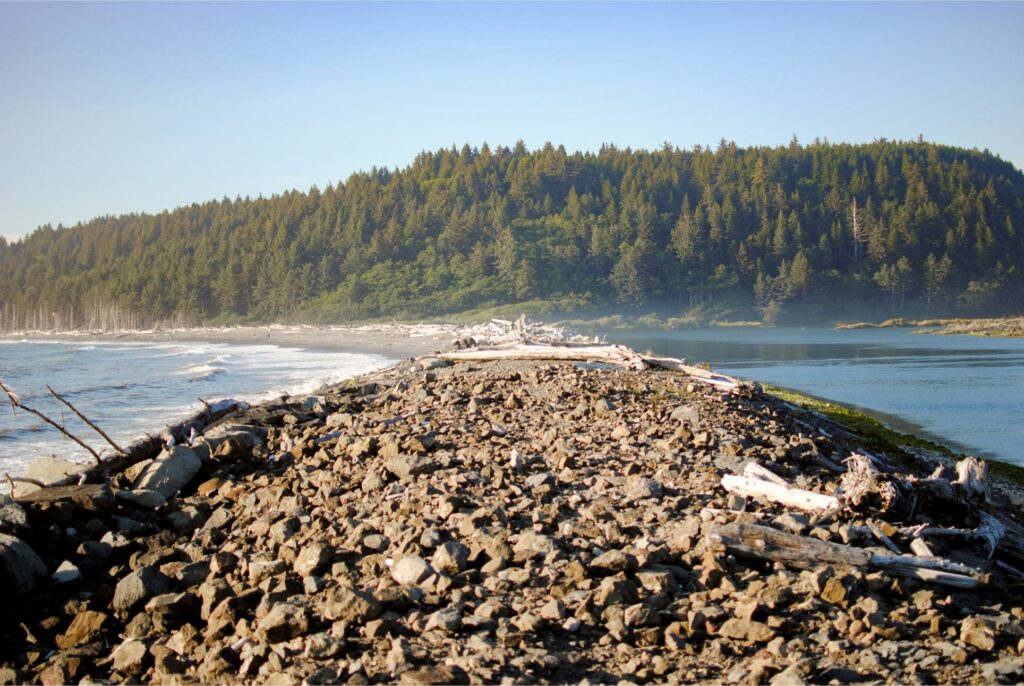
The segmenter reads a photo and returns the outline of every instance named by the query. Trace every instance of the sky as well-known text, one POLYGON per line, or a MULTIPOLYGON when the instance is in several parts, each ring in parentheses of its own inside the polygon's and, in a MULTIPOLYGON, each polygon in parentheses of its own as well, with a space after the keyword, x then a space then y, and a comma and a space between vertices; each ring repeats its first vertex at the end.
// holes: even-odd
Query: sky
POLYGON ((569 150, 596 150, 604 143, 633 147, 715 145, 722 138, 747 146, 787 144, 795 134, 800 141, 869 142, 877 138, 926 140, 990 151, 1024 168, 1024 3, 831 2, 825 3, 583 3, 22 3, 0 2, 0 234, 13 241, 46 223, 70 225, 102 215, 156 211, 222 197, 267 195, 340 181, 371 166, 404 167, 421 151, 456 145, 562 144, 569 150))

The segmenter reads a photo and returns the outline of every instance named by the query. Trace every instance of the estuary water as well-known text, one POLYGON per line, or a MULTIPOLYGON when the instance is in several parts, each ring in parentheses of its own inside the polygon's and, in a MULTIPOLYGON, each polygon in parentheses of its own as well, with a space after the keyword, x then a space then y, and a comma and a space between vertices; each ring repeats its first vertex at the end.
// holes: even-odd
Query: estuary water
MULTIPOLYGON (((242 345, 221 343, 183 342, 153 343, 97 341, 0 341, 0 380, 17 392, 24 403, 59 421, 63 417, 70 430, 98 450, 106 444, 46 392, 47 383, 118 441, 127 443, 147 432, 159 433, 167 424, 184 418, 203 407, 199 399, 210 400, 229 397, 254 402, 287 393, 298 394, 391 364, 396 361, 375 353, 324 352, 271 345, 242 345)), ((37 418, 23 411, 13 412, 4 396, 0 396, 0 471, 20 474, 29 461, 51 454, 67 459, 90 460, 87 453, 37 418)))
POLYGON ((928 437, 957 451, 1024 466, 1024 339, 984 338, 963 335, 947 336, 916 334, 906 329, 872 329, 841 331, 822 328, 741 328, 668 332, 651 331, 609 334, 609 339, 642 350, 648 348, 660 354, 684 358, 693 364, 704 362, 725 373, 799 391, 860 409, 897 429, 928 437))

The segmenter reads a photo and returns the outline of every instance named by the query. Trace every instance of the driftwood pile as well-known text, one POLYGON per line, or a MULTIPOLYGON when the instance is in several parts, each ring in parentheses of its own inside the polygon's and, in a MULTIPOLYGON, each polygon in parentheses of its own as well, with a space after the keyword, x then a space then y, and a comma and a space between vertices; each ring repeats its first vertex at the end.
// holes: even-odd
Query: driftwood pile
POLYGON ((717 527, 708 534, 712 540, 735 554, 807 568, 821 563, 880 569, 894 575, 973 590, 991 582, 993 574, 1006 576, 1008 581, 1023 582, 1024 542, 1020 525, 992 508, 986 463, 970 456, 957 463, 955 479, 941 468, 931 478, 917 479, 909 475, 898 475, 890 462, 866 453, 853 453, 844 462, 846 469, 832 495, 798 488, 756 463, 747 463, 742 473, 723 476, 721 484, 725 490, 743 499, 752 498, 814 515, 807 528, 819 526, 833 518, 867 517, 866 523, 849 529, 853 533, 867 534, 892 554, 881 554, 861 547, 824 542, 813 537, 787 533, 756 524, 733 523, 717 527), (934 546, 948 549, 949 557, 934 554, 934 546))

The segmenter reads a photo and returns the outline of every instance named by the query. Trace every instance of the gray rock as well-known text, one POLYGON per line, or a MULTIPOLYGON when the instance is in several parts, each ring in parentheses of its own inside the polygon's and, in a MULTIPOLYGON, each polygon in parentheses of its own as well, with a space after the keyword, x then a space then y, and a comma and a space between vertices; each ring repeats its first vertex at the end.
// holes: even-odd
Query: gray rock
POLYGON ((305 640, 305 656, 309 658, 320 660, 333 658, 339 654, 345 645, 344 641, 327 633, 319 633, 308 636, 305 640))
POLYGON ((23 508, 8 496, 4 495, 0 495, 0 532, 4 532, 13 534, 31 528, 26 514, 23 508))
MULTIPOLYGON (((68 476, 80 473, 90 466, 51 457, 36 460, 30 463, 26 468, 24 476, 41 482, 45 484, 51 484, 61 480, 68 476)), ((20 497, 40 489, 37 485, 25 482, 15 482, 14 497, 20 497)))
POLYGON ((152 567, 142 567, 129 574, 118 582, 111 605, 115 611, 125 613, 152 597, 168 593, 172 586, 170 579, 152 567))
POLYGON ((58 567, 52 576, 53 580, 58 583, 69 583, 80 580, 82 576, 81 572, 78 567, 66 559, 58 567))
POLYGON ((513 548, 514 553, 526 553, 545 556, 560 549, 556 540, 549 536, 537 533, 531 530, 527 530, 522 532, 513 548))
POLYGON ((674 409, 670 416, 671 419, 682 423, 687 423, 693 426, 697 426, 700 421, 700 414, 696 407, 689 405, 683 405, 674 409))
POLYGON ((164 451, 157 459, 155 459, 135 481, 133 488, 137 490, 154 490, 166 499, 170 498, 193 479, 202 466, 202 460, 194 450, 183 446, 174 446, 164 451))
POLYGON ((556 480, 554 476, 548 472, 540 472, 529 476, 526 480, 526 485, 534 489, 539 488, 542 486, 554 484, 556 480))
POLYGON ((470 552, 469 548, 457 542, 452 541, 448 541, 437 548, 431 559, 431 564, 435 570, 451 574, 456 574, 466 569, 468 559, 470 552))
POLYGON ((116 492, 116 497, 120 500, 148 509, 156 509, 162 506, 166 503, 165 497, 158 492, 151 490, 143 490, 124 490, 116 492))
POLYGON ((455 632, 462 626, 462 618, 461 614, 456 608, 448 607, 439 610, 428 616, 426 625, 423 631, 429 631, 434 629, 438 629, 445 632, 455 632))
POLYGON ((391 570, 391 575, 394 580, 401 585, 406 586, 414 586, 418 584, 435 572, 429 563, 421 557, 413 555, 409 555, 401 558, 395 562, 391 570))
POLYGON ((0 566, 12 587, 11 590, 19 594, 27 592, 33 588, 37 579, 45 578, 48 572, 46 566, 32 548, 26 543, 20 539, 6 534, 0 534, 0 566))
POLYGON ((663 495, 662 487, 659 483, 650 478, 634 475, 627 480, 626 487, 626 496, 629 501, 634 501, 646 499, 660 499, 663 495))

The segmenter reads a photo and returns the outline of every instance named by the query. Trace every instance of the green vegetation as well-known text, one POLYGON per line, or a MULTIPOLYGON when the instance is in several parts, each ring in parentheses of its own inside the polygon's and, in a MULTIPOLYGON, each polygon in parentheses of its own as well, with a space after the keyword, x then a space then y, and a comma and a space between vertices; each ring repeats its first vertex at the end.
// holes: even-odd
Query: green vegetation
POLYGON ((929 440, 896 431, 878 420, 854 409, 787 389, 762 384, 765 391, 788 402, 818 413, 847 428, 861 438, 868 450, 884 452, 898 456, 903 456, 904 452, 901 446, 911 446, 948 455, 955 454, 946 447, 929 440))
MULTIPOLYGON (((795 405, 818 413, 845 427, 862 439, 866 449, 873 451, 884 452, 898 460, 903 461, 909 458, 902 446, 909 446, 943 454, 955 458, 961 457, 945 446, 920 437, 899 432, 887 426, 882 422, 854 409, 787 389, 762 384, 763 389, 770 394, 795 405)), ((992 460, 986 460, 991 475, 1024 486, 1024 468, 1014 465, 992 460)))
POLYGON ((914 333, 922 333, 948 335, 959 334, 987 337, 1024 337, 1024 317, 988 319, 955 318, 951 319, 927 319, 913 320, 902 318, 890 319, 877 324, 868 322, 840 323, 834 328, 841 330, 870 329, 899 327, 910 328, 920 328, 914 333))
POLYGON ((542 149, 467 146, 422 153, 404 170, 374 169, 327 188, 256 198, 222 199, 159 213, 101 217, 72 228, 44 226, 15 244, 0 240, 0 329, 85 325, 107 320, 142 325, 158 320, 240 322, 299 321, 316 322, 514 312, 556 316, 654 315, 660 321, 830 321, 843 317, 1010 313, 1024 297, 1024 174, 992 154, 918 141, 801 145, 795 140, 787 147, 742 149, 724 140, 715 148, 632 150, 605 146, 595 153, 571 153, 547 143, 542 149))

